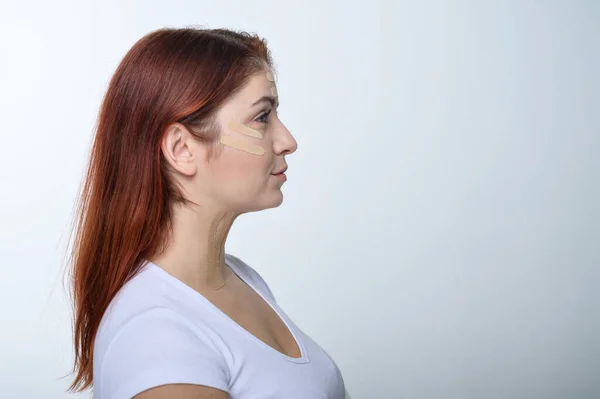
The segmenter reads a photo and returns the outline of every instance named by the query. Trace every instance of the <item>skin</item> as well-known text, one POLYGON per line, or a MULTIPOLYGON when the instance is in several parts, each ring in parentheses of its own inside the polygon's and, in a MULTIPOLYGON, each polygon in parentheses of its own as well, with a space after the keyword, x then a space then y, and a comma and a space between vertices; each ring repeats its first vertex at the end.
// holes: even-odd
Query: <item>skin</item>
MULTIPOLYGON (((264 154, 259 155, 219 143, 223 151, 216 160, 206 162, 207 147, 193 138, 192 134, 181 124, 172 124, 164 134, 161 149, 186 197, 196 204, 190 207, 173 206, 173 233, 171 241, 164 252, 150 260, 206 297, 251 333, 281 351, 294 352, 296 347, 287 330, 281 328, 282 321, 274 318, 271 309, 225 265, 225 243, 232 224, 239 215, 279 206, 283 200, 281 188, 283 181, 272 174, 286 167, 285 156, 297 151, 297 142, 277 116, 278 97, 273 97, 274 82, 269 80, 265 70, 252 76, 244 88, 222 106, 216 115, 222 133, 264 148, 264 154), (259 132, 262 138, 248 136, 228 128, 230 121, 235 121, 259 132), (262 96, 272 97, 276 106, 264 102, 250 106, 262 96)), ((134 397, 140 399, 178 398, 185 399, 200 399, 205 398, 224 399, 230 397, 226 392, 210 387, 186 384, 171 384, 153 388, 134 397)))

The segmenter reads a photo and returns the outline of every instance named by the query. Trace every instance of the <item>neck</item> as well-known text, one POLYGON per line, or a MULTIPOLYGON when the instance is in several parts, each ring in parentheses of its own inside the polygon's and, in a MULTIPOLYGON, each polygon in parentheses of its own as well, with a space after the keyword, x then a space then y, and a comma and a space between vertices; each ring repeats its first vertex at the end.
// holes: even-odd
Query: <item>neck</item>
POLYGON ((173 206, 172 232, 165 250, 149 261, 158 265, 172 275, 195 289, 209 288, 215 290, 223 287, 226 283, 229 275, 227 266, 225 264, 225 243, 230 229, 238 214, 219 210, 210 210, 205 207, 193 206, 187 207, 179 205, 173 206))

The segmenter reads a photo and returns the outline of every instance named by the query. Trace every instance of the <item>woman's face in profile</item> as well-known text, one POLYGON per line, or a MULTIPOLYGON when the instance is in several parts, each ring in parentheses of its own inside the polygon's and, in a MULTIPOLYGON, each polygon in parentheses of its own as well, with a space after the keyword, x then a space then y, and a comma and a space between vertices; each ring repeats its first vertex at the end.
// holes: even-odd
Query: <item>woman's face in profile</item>
POLYGON ((219 145, 223 146, 221 155, 214 161, 199 166, 201 177, 198 181, 200 191, 219 207, 223 206, 225 210, 241 213, 255 211, 279 206, 283 199, 281 188, 285 181, 284 175, 274 175, 288 167, 284 156, 297 150, 297 143, 289 131, 279 119, 277 113, 278 100, 276 87, 271 75, 264 71, 251 76, 246 86, 221 107, 217 114, 221 135, 219 145))

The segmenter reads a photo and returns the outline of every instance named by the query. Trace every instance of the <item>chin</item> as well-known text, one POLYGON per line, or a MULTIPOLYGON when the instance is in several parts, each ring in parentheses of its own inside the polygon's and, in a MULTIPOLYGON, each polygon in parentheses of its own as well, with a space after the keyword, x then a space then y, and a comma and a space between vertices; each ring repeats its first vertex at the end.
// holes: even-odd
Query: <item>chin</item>
POLYGON ((283 200, 283 194, 279 189, 279 195, 277 200, 274 206, 271 207, 273 208, 278 207, 282 204, 283 200))
POLYGON ((275 192, 265 196, 259 200, 245 206, 241 207, 242 209, 238 209, 238 213, 244 213, 255 212, 259 211, 278 207, 282 204, 283 200, 283 194, 280 189, 275 192))
POLYGON ((283 193, 278 189, 273 195, 269 195, 269 198, 263 203, 264 207, 263 209, 269 209, 278 207, 282 204, 283 200, 283 193))

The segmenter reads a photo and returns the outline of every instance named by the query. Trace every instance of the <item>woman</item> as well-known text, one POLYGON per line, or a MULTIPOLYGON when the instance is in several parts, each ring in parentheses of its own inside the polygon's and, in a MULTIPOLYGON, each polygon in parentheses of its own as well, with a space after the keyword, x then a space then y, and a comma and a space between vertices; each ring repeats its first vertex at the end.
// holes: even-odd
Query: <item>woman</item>
POLYGON ((341 373, 332 359, 285 315, 262 277, 244 261, 224 251, 226 238, 234 220, 241 214, 279 206, 283 198, 280 186, 285 182, 286 156, 298 148, 295 140, 277 116, 278 101, 271 57, 264 40, 250 34, 218 29, 159 29, 140 39, 124 57, 110 83, 101 108, 89 166, 79 203, 77 233, 72 251, 74 312, 75 378, 70 390, 80 391, 93 386, 94 399, 223 398, 344 398, 346 393, 341 373))

